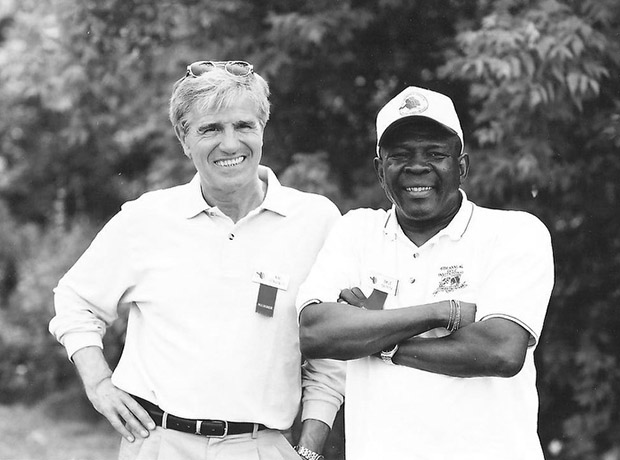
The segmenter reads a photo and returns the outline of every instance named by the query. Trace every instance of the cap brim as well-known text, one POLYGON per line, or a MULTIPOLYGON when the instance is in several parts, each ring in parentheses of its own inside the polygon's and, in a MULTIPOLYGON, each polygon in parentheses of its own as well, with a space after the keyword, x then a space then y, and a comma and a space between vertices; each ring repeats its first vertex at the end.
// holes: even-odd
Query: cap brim
POLYGON ((429 120, 433 122, 437 125, 445 129, 447 133, 455 135, 460 138, 459 134, 454 130, 446 125, 438 121, 433 118, 422 115, 414 114, 416 115, 410 115, 399 119, 394 122, 385 129, 377 141, 377 148, 379 148, 383 139, 397 128, 403 125, 411 122, 415 119, 424 119, 429 120))

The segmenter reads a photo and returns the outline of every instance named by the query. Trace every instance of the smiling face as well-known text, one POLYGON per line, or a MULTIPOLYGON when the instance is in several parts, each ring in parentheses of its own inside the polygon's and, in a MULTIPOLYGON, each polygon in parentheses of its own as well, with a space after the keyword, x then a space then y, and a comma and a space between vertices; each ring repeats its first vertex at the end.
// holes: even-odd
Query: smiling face
POLYGON ((250 193, 254 193, 258 180, 258 166, 262 157, 263 127, 259 119, 256 104, 247 97, 242 97, 230 105, 216 110, 204 109, 199 102, 194 104, 186 119, 186 130, 177 132, 185 153, 192 161, 200 176, 203 193, 208 197, 242 192, 246 190, 250 193))
POLYGON ((458 211, 461 201, 459 186, 467 174, 469 163, 467 154, 460 155, 460 141, 457 137, 435 122, 423 118, 397 126, 383 138, 380 150, 382 158, 375 158, 375 166, 381 185, 390 201, 395 205, 399 223, 405 232, 420 232, 432 235, 446 226, 458 211))

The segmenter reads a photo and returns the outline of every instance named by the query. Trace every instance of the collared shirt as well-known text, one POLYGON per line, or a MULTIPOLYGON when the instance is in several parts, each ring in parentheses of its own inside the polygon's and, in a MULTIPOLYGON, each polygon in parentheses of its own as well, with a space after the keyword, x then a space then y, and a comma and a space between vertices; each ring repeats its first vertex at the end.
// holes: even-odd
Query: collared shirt
POLYGON ((61 280, 55 290, 56 315, 50 323, 50 330, 66 348, 69 356, 85 346, 101 346, 106 326, 116 319, 119 306, 128 305, 129 314, 124 352, 113 374, 113 381, 119 388, 153 402, 168 412, 181 417, 262 423, 273 429, 288 429, 298 412, 302 383, 304 387, 304 418, 315 418, 331 424, 341 402, 342 389, 332 388, 339 380, 332 371, 333 363, 326 360, 311 361, 302 367, 294 302, 298 287, 306 276, 330 228, 340 215, 334 204, 324 197, 283 187, 269 168, 259 167, 259 177, 268 184, 265 202, 236 223, 203 199, 198 175, 188 184, 146 194, 125 206, 102 230, 85 253, 61 280), (278 288, 272 317, 256 312, 260 283, 278 288))
MULTIPOLYGON (((537 433, 537 417, 538 403, 533 352, 542 327, 553 284, 553 260, 549 232, 537 218, 525 212, 493 210, 476 206, 463 195, 462 205, 451 223, 419 248, 407 237, 397 222, 394 207, 389 211, 364 209, 348 212, 334 228, 307 279, 300 289, 297 302, 299 311, 314 300, 334 302, 342 289, 359 286, 367 297, 375 289, 388 291, 384 308, 393 309, 451 299, 476 303, 478 321, 498 316, 516 322, 530 332, 530 344, 523 369, 513 378, 486 377, 458 378, 400 366, 388 366, 375 356, 349 361, 347 369, 345 418, 347 458, 359 460, 381 458, 400 459, 408 458, 442 460, 452 458, 467 460, 543 460, 543 455, 537 433)), ((439 337, 449 334, 445 328, 438 328, 421 335, 428 337, 439 337)))

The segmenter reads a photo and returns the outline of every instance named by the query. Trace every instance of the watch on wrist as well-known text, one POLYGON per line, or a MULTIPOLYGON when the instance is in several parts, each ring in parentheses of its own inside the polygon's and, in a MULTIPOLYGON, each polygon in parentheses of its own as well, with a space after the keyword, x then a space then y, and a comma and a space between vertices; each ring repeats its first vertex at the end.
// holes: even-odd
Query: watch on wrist
POLYGON ((398 350, 400 345, 396 344, 391 350, 385 350, 381 351, 380 356, 384 363, 391 365, 396 365, 393 361, 392 359, 398 350))
POLYGON ((300 457, 306 460, 324 460, 324 456, 307 448, 303 446, 295 446, 294 448, 300 457))

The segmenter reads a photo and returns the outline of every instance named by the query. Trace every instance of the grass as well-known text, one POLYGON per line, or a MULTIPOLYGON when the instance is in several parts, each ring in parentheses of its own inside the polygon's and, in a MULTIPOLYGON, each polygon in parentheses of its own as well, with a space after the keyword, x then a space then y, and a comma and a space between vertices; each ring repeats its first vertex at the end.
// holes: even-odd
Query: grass
POLYGON ((53 414, 49 404, 40 403, 32 406, 18 404, 7 406, 0 406, 0 460, 116 460, 118 455, 118 447, 120 438, 104 419, 93 420, 93 416, 87 417, 88 421, 71 416, 67 416, 68 411, 63 411, 59 414, 53 414))

